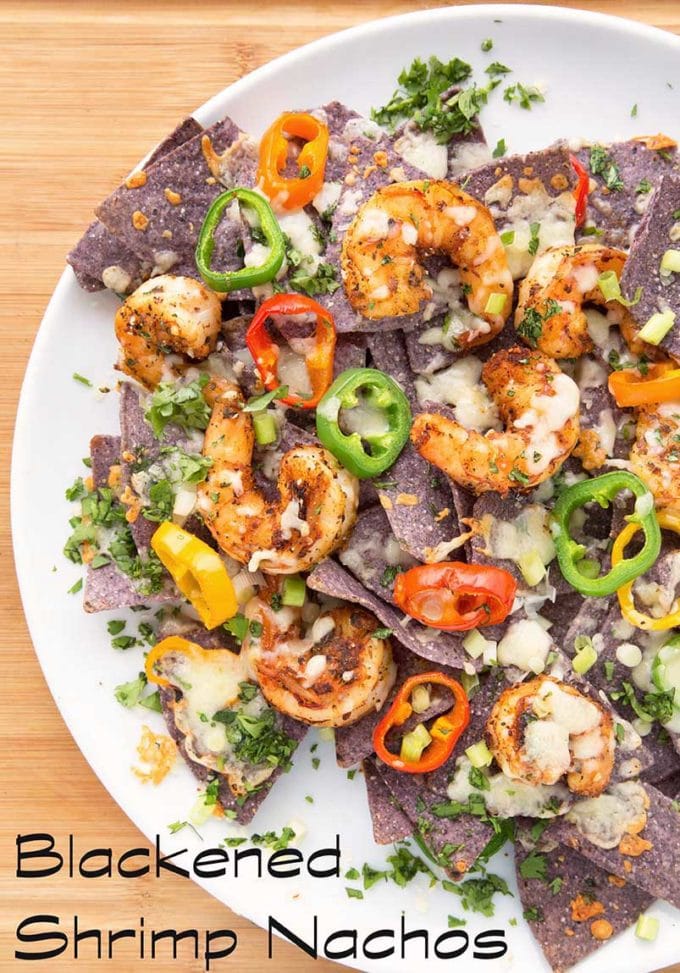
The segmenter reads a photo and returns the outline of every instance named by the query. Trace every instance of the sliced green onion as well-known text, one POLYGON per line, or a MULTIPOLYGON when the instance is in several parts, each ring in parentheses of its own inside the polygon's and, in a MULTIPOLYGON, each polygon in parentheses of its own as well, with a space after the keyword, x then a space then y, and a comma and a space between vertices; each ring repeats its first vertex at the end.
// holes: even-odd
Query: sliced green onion
POLYGON ((598 655, 591 643, 584 646, 577 652, 572 661, 572 667, 574 671, 581 675, 585 674, 598 660, 598 655))
POLYGON ((526 583, 530 587, 537 585, 545 575, 546 569, 540 556, 536 548, 520 556, 518 560, 518 565, 526 583))
POLYGON ((654 941, 658 933, 660 924, 658 919, 654 917, 643 914, 638 918, 635 930, 635 935, 639 938, 646 941, 654 941))
POLYGON ((632 669, 636 667, 642 660, 642 653, 639 647, 632 643, 627 642, 623 642, 616 648, 616 658, 622 665, 632 669))
POLYGON ((256 412, 253 416, 253 424, 255 439, 259 445, 265 446, 275 442, 277 438, 277 429, 275 421, 272 415, 266 411, 261 412, 256 412))
POLYGON ((474 659, 480 657, 483 653, 487 645, 487 641, 483 635, 477 629, 473 629, 464 637, 462 644, 466 652, 474 659))
POLYGON ((598 577, 601 566, 597 560, 584 558, 577 562, 577 567, 580 574, 587 578, 593 579, 598 577))
POLYGON ((510 246, 514 243, 515 237, 515 230, 506 230, 500 234, 501 243, 506 247, 510 246))
POLYGON ((421 684, 415 687, 411 695, 410 704, 415 713, 420 714, 426 711, 431 706, 431 700, 429 691, 426 685, 421 684))
POLYGON ((419 761, 423 752, 430 743, 432 738, 424 724, 418 724, 412 731, 404 735, 401 745, 400 757, 405 762, 414 763, 419 761))
POLYGON ((619 280, 614 270, 609 270, 600 274, 598 278, 598 285, 604 298, 607 302, 616 301, 624 306, 629 307, 633 306, 639 302, 642 295, 643 289, 640 285, 636 290, 633 299, 629 300, 622 295, 619 280))
POLYGON ((291 607, 303 607, 306 597, 306 585, 304 579, 298 576, 289 576, 284 579, 281 592, 283 605, 291 607))
POLYGON ((497 293, 492 293, 488 299, 485 308, 485 313, 490 314, 501 314, 507 301, 507 294, 497 293))
POLYGON ((652 315, 640 331, 638 337, 649 344, 658 345, 674 325, 675 319, 675 314, 672 310, 667 310, 662 312, 658 312, 652 315))
POLYGON ((680 250, 672 249, 667 249, 662 257, 660 265, 660 271, 668 273, 680 273, 680 250))
POLYGON ((484 740, 480 740, 465 750, 465 753, 473 767, 478 768, 489 766, 493 759, 493 755, 484 740))
POLYGON ((471 674, 464 671, 461 671, 459 678, 461 683, 468 697, 471 697, 473 690, 477 688, 480 684, 479 677, 476 672, 471 674))

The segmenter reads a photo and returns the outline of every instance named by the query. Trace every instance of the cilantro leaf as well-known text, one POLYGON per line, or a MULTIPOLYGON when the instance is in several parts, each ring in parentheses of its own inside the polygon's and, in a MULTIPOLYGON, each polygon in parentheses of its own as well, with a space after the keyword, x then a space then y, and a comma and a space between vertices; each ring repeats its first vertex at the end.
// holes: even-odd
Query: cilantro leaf
POLYGON ((181 384, 174 382, 160 383, 151 396, 150 403, 145 413, 145 418, 150 424, 157 439, 161 439, 168 424, 172 423, 184 429, 206 429, 210 418, 211 410, 202 392, 208 381, 208 375, 202 375, 197 379, 187 384, 181 384))

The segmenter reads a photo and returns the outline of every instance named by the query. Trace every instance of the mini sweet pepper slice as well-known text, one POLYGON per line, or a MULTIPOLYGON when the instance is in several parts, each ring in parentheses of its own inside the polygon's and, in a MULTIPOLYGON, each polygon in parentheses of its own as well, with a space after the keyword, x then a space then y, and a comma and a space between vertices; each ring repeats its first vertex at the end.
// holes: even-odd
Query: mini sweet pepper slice
POLYGON ((627 471, 617 471, 579 482, 569 487, 559 496, 551 515, 551 528, 558 561, 562 574, 571 586, 584 595, 592 597, 602 597, 612 594, 624 585, 643 574, 656 560, 660 552, 661 538, 659 523, 655 512, 653 495, 644 482, 634 474, 627 471), (631 491, 636 498, 635 511, 628 519, 631 523, 639 524, 644 531, 645 541, 641 550, 633 557, 628 559, 622 558, 603 576, 589 577, 579 569, 579 562, 585 558, 586 548, 571 537, 570 526, 572 513, 590 502, 595 502, 606 508, 618 494, 627 490, 631 491))
MULTIPOLYGON (((633 593, 633 581, 630 581, 618 588, 617 595, 623 616, 629 623, 638 628, 647 631, 665 631, 680 626, 680 604, 676 603, 675 609, 665 616, 656 618, 636 610, 633 593)), ((618 535, 612 547, 611 557, 613 566, 620 564, 624 557, 625 549, 641 526, 638 522, 632 521, 618 535)), ((660 527, 680 534, 680 512, 672 509, 658 511, 656 515, 660 527)))
POLYGON ((680 368, 675 368, 669 363, 658 363, 648 367, 644 375, 637 369, 621 369, 610 374, 608 382, 609 388, 619 407, 635 407, 650 404, 680 400, 680 368))
POLYGON ((305 354, 305 363, 312 392, 308 397, 294 392, 280 399, 283 404, 306 409, 315 408, 332 383, 336 334, 334 320, 331 313, 311 298, 301 294, 277 294, 261 303, 246 333, 246 343, 252 355, 261 380, 268 392, 280 387, 278 368, 280 349, 272 339, 267 329, 267 320, 274 316, 292 317, 302 315, 313 315, 316 319, 313 347, 305 354))
POLYGON ((237 613, 238 604, 233 585, 220 555, 196 536, 167 520, 160 524, 151 539, 151 546, 183 595, 189 600, 198 613, 205 627, 209 629, 215 628, 237 613))
POLYGON ((405 613, 426 625, 446 631, 465 631, 502 622, 511 612, 518 584, 511 574, 504 569, 489 565, 469 564, 461 562, 443 562, 419 565, 397 575, 393 593, 395 602, 405 613))
POLYGON ((335 380, 317 406, 316 420, 317 434, 322 443, 357 478, 368 478, 382 473, 394 463, 408 439, 411 425, 411 412, 408 400, 396 382, 383 372, 369 368, 353 368, 345 371, 335 380), (352 424, 354 431, 346 433, 340 427, 340 410, 357 411, 352 424))
POLYGON ((451 755, 457 743, 470 721, 470 709, 467 695, 460 682, 439 671, 431 671, 412 676, 402 684, 387 712, 375 728, 373 736, 374 749, 380 760, 397 771, 414 774, 431 772, 442 766, 451 755), (454 698, 454 706, 449 712, 437 718, 428 730, 420 723, 413 733, 414 744, 403 746, 399 756, 387 748, 386 738, 390 730, 403 724, 413 712, 411 698, 414 688, 426 684, 434 684, 443 686, 450 690, 454 698))
POLYGON ((328 151, 329 133, 327 126, 311 114, 300 112, 287 112, 278 117, 262 137, 259 156, 258 179, 262 189, 278 209, 292 210, 301 208, 311 201, 322 188, 328 151), (305 141, 297 158, 298 176, 293 177, 282 175, 287 163, 291 136, 305 141))

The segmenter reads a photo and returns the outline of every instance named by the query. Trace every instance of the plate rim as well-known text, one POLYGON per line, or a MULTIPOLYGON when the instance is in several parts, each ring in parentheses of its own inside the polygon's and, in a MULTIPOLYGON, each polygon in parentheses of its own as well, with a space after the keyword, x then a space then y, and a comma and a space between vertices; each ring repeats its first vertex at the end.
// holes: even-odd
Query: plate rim
MULTIPOLYGON (((370 37, 411 22, 426 22, 475 20, 488 15, 505 20, 520 20, 524 18, 555 23, 562 21, 580 22, 625 35, 637 35, 655 44, 663 44, 675 52, 680 52, 680 36, 657 26, 613 14, 549 4, 502 3, 441 7, 418 10, 368 20, 317 38, 271 59, 218 91, 189 114, 204 124, 219 116, 221 103, 227 93, 236 99, 264 83, 284 65, 339 45, 351 44, 355 37, 370 37)), ((20 549, 22 532, 27 522, 20 490, 20 468, 29 455, 28 401, 33 385, 34 374, 38 369, 43 345, 49 340, 45 322, 67 295, 79 287, 71 270, 67 264, 60 275, 45 307, 33 341, 21 383, 13 429, 10 465, 10 527, 15 573, 24 617, 33 649, 48 689, 63 721, 81 755, 111 798, 147 841, 151 841, 147 832, 136 819, 134 812, 119 801, 105 767, 97 768, 80 744, 69 715, 70 709, 53 691, 46 669, 47 648, 39 648, 34 632, 38 626, 36 609, 29 593, 30 568, 20 549)), ((255 910, 231 901, 210 886, 191 877, 193 881, 236 914, 245 918, 266 934, 266 927, 255 910)), ((356 961, 336 961, 361 970, 356 961)), ((153 151, 153 146, 137 164, 141 164, 153 151)))

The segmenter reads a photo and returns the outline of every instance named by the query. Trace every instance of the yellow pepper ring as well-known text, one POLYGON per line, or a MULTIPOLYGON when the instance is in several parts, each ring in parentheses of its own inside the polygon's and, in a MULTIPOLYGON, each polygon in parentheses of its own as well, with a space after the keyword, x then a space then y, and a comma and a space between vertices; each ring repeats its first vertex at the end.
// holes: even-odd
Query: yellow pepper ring
POLYGON ((238 605, 233 585, 221 557, 203 541, 169 521, 160 524, 151 539, 151 546, 183 595, 191 602, 207 629, 215 628, 236 614, 238 605))
POLYGON ((170 636, 155 645, 147 654, 145 660, 145 673, 149 682, 154 683, 162 687, 170 686, 169 680, 163 676, 158 675, 155 670, 155 666, 161 658, 171 653, 176 653, 188 656, 195 656, 209 651, 196 644, 178 636, 170 636))
MULTIPOLYGON (((664 631, 680 625, 680 604, 673 612, 662 618, 655 618, 638 611, 635 607, 633 592, 634 581, 630 581, 617 590, 617 594, 622 614, 630 624, 640 629, 648 631, 664 631)), ((616 566, 623 558, 625 549, 641 525, 630 521, 615 539, 611 552, 612 566, 616 566)), ((680 510, 670 508, 663 510, 657 511, 657 519, 660 527, 680 534, 680 510)))

